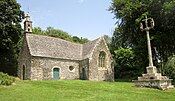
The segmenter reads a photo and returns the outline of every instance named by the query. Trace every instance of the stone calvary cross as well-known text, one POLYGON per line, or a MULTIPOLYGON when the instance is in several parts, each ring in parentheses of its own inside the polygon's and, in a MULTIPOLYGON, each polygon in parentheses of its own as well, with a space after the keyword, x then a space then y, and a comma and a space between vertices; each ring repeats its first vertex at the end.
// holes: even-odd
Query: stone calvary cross
POLYGON ((148 54, 149 62, 149 66, 147 68, 147 73, 156 73, 157 71, 156 67, 154 66, 153 65, 152 54, 151 45, 149 33, 149 30, 153 28, 154 26, 154 22, 153 18, 147 18, 147 15, 146 18, 142 20, 141 24, 140 22, 140 27, 141 31, 146 31, 147 40, 148 54))
POLYGON ((153 28, 154 26, 154 22, 153 18, 147 18, 147 17, 146 15, 145 19, 142 20, 140 24, 140 27, 141 31, 146 31, 147 40, 148 52, 149 61, 149 65, 150 66, 146 67, 147 72, 146 74, 142 74, 142 77, 138 77, 138 80, 133 80, 133 81, 135 84, 135 86, 140 87, 144 87, 157 88, 163 90, 167 89, 171 89, 175 87, 172 85, 171 84, 172 79, 169 79, 168 77, 160 75, 162 74, 157 72, 157 68, 154 66, 153 65, 152 55, 151 46, 149 32, 149 30, 153 28))

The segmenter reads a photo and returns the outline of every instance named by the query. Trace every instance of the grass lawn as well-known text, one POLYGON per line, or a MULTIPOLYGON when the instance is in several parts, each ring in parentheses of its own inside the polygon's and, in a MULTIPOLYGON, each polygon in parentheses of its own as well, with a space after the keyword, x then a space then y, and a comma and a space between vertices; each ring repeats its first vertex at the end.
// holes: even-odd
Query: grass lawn
POLYGON ((71 101, 79 101, 77 100, 84 101, 175 101, 175 89, 174 89, 163 91, 157 89, 143 88, 139 88, 133 87, 134 83, 124 82, 97 82, 89 81, 73 80, 69 80, 49 81, 24 81, 18 80, 15 85, 9 86, 0 86, 0 101, 58 101, 62 100, 71 101))

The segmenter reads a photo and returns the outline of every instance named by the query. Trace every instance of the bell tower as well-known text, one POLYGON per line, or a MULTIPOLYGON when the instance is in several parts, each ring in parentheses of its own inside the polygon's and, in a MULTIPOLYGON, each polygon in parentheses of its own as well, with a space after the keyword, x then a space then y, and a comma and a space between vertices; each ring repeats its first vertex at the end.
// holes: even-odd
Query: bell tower
POLYGON ((31 21, 29 13, 27 13, 25 17, 24 28, 24 33, 32 33, 32 21, 31 21))

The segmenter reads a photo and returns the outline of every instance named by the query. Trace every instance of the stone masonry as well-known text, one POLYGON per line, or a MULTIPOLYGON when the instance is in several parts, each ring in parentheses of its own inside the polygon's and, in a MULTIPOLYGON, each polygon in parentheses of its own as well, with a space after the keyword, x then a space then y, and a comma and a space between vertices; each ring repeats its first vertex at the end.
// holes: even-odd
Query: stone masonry
POLYGON ((27 13, 26 20, 24 23, 24 35, 22 47, 20 52, 18 62, 19 60, 18 67, 18 77, 24 80, 52 80, 67 79, 71 80, 78 79, 88 80, 99 81, 114 81, 114 74, 112 64, 112 57, 103 36, 92 41, 88 42, 84 44, 79 44, 70 42, 57 38, 47 36, 32 34, 32 22, 29 15, 27 13), (102 51, 103 52, 105 58, 102 60, 100 60, 99 55, 102 51), (99 67, 99 61, 103 63, 103 67, 99 67))

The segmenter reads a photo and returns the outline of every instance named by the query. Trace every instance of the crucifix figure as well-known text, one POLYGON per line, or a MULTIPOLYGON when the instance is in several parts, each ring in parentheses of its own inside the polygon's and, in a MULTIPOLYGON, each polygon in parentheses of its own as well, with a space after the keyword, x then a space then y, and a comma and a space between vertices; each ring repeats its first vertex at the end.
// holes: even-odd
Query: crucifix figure
MULTIPOLYGON (((152 68, 150 67, 155 68, 153 65, 152 55, 151 46, 149 32, 149 30, 153 28, 154 26, 154 22, 153 18, 147 18, 147 17, 146 15, 145 20, 144 18, 140 24, 140 27, 141 31, 146 31, 147 40, 148 52, 149 64, 148 68, 149 68, 152 68)), ((147 68, 147 72, 149 72, 149 71, 147 68)), ((154 72, 154 70, 151 71, 154 72)))

